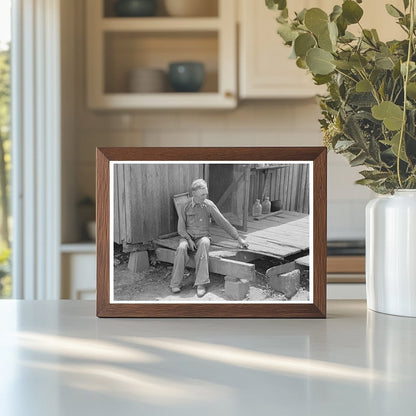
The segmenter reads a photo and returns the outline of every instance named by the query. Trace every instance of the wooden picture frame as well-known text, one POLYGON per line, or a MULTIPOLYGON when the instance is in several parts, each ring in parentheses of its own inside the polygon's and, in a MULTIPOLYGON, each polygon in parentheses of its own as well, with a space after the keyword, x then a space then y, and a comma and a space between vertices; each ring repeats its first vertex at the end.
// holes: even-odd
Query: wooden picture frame
MULTIPOLYGON (((327 151, 325 147, 281 147, 197 148, 96 148, 97 250, 97 317, 173 317, 306 318, 326 318, 326 269, 327 151), (297 255, 309 253, 311 262, 308 278, 309 290, 307 300, 297 301, 250 301, 246 299, 223 301, 184 301, 176 302, 171 296, 169 301, 155 301, 125 300, 114 293, 114 255, 115 239, 121 239, 120 228, 114 226, 114 217, 118 218, 128 196, 118 185, 114 185, 116 172, 118 184, 121 176, 117 172, 128 168, 131 172, 152 167, 156 173, 152 176, 134 176, 134 181, 131 189, 146 189, 147 197, 140 196, 142 201, 153 197, 162 175, 166 184, 174 180, 170 174, 159 175, 159 169, 182 169, 182 166, 198 166, 204 178, 211 179, 212 190, 223 179, 216 181, 214 174, 218 169, 238 170, 240 181, 250 193, 235 192, 245 213, 240 229, 249 226, 248 232, 238 231, 245 238, 254 240, 256 232, 250 234, 251 226, 255 228, 257 223, 272 224, 274 233, 268 232, 270 239, 279 234, 276 230, 283 224, 287 227, 296 225, 298 217, 308 224, 308 236, 310 244, 305 251, 299 249, 297 255), (298 166, 307 169, 308 184, 303 193, 303 204, 308 203, 307 215, 293 211, 294 219, 288 215, 286 223, 278 218, 291 214, 292 210, 284 210, 257 218, 251 218, 251 206, 247 209, 250 199, 265 193, 264 189, 277 189, 285 196, 300 186, 290 176, 281 172, 279 185, 273 171, 283 170, 297 172, 298 166), (276 185, 266 185, 268 173, 272 172, 269 181, 276 180, 276 185), (292 181, 284 190, 282 180, 292 181), (275 226, 273 221, 281 221, 275 226)), ((134 210, 134 225, 142 221, 148 232, 150 228, 149 211, 139 208, 139 202, 128 205, 134 210)), ((189 188, 162 193, 164 202, 152 202, 154 211, 161 205, 169 204, 171 214, 176 216, 172 195, 187 192, 189 188)), ((151 246, 161 239, 140 242, 141 251, 151 246)), ((172 232, 166 236, 176 235, 171 221, 170 227, 160 228, 172 232)), ((247 252, 260 252, 255 242, 247 252)), ((230 281, 244 284, 246 280, 238 280, 235 275, 230 281)), ((287 264, 294 257, 286 256, 281 262, 287 264)), ((167 252, 158 247, 155 252, 159 255, 167 252)), ((291 203, 299 203, 299 197, 293 196, 291 203)), ((131 230, 123 224, 127 236, 131 230)), ((246 267, 251 270, 256 269, 249 263, 246 267)), ((244 259, 250 260, 250 255, 243 254, 244 259)), ((271 299, 279 299, 280 291, 271 299)), ((209 252, 209 267, 213 264, 209 252)), ((189 180, 196 178, 189 173, 189 180)), ((270 248, 276 242, 270 240, 270 248)), ((140 233, 145 233, 143 226, 140 233)), ((185 176, 182 170, 179 175, 185 176)))

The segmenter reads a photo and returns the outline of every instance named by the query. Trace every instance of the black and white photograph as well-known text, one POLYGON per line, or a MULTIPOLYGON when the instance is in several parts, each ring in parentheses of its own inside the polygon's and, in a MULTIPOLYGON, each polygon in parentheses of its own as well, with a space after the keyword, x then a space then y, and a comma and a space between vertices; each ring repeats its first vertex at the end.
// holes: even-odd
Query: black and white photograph
POLYGON ((313 303, 312 228, 312 162, 298 161, 190 162, 111 161, 110 167, 110 303, 221 303, 226 302, 249 303, 313 303))

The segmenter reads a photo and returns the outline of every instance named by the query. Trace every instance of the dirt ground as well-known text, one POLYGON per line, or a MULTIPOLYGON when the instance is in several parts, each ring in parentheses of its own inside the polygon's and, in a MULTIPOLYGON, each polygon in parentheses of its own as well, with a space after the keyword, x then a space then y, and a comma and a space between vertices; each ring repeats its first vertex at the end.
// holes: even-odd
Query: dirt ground
MULTIPOLYGON (((193 269, 186 269, 181 292, 177 294, 173 294, 170 289, 169 284, 171 277, 172 265, 162 262, 158 263, 153 256, 149 256, 152 264, 147 271, 139 273, 134 273, 127 269, 128 259, 128 255, 123 253, 115 254, 114 279, 114 299, 118 301, 151 301, 174 302, 228 302, 231 300, 225 295, 224 284, 224 276, 212 273, 210 275, 211 282, 208 286, 206 295, 201 298, 197 297, 196 290, 193 286, 195 278, 193 269)), ((250 302, 256 302, 263 301, 268 302, 285 301, 296 302, 309 300, 308 281, 301 278, 301 287, 297 293, 289 300, 281 293, 275 291, 268 285, 262 265, 256 265, 256 280, 250 284, 249 292, 244 301, 250 302)))

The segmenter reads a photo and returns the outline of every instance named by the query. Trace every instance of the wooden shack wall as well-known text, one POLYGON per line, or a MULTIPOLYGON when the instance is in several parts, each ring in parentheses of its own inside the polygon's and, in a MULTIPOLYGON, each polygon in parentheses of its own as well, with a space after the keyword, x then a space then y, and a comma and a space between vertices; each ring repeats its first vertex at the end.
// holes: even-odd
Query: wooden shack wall
POLYGON ((114 243, 136 244, 150 241, 161 235, 177 231, 177 217, 172 199, 173 195, 189 191, 189 187, 193 180, 204 176, 204 165, 200 164, 114 164, 114 243))
POLYGON ((285 210, 303 213, 309 213, 309 164, 284 164, 281 169, 270 169, 267 180, 263 170, 257 170, 253 171, 251 177, 250 189, 249 210, 253 205, 256 198, 262 200, 264 196, 269 196, 271 201, 279 199, 282 203, 282 209, 285 210))

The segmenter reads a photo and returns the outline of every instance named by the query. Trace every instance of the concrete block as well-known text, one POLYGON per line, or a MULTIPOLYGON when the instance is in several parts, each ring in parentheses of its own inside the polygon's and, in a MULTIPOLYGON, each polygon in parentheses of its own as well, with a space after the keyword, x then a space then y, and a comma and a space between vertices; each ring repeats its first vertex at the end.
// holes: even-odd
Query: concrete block
POLYGON ((225 293, 230 299, 235 300, 243 300, 247 296, 249 289, 250 285, 248 281, 243 282, 239 280, 235 281, 230 279, 226 279, 225 282, 225 293))
POLYGON ((150 266, 148 252, 146 251, 136 251, 138 252, 134 252, 130 253, 128 267, 129 270, 135 273, 146 271, 149 267, 150 266))
POLYGON ((277 291, 282 293, 289 299, 296 294, 300 287, 300 270, 296 269, 286 273, 273 276, 270 276, 269 281, 271 287, 277 291))

